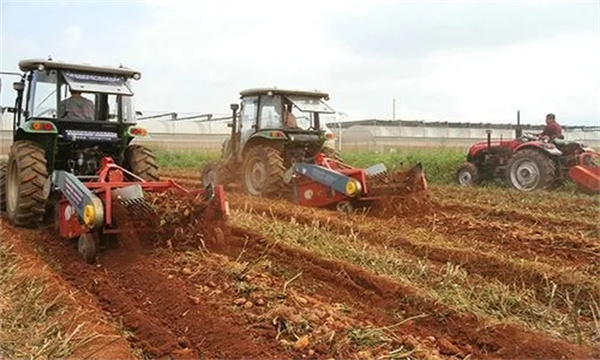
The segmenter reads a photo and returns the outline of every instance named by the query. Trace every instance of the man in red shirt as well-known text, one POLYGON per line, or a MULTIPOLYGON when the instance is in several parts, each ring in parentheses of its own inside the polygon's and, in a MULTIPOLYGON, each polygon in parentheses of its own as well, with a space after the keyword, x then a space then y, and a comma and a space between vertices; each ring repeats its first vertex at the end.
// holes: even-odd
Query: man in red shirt
POLYGON ((543 130, 538 137, 542 138, 547 137, 549 140, 560 139, 564 138, 562 134, 562 129, 560 125, 556 121, 554 114, 551 113, 546 116, 546 125, 543 130))

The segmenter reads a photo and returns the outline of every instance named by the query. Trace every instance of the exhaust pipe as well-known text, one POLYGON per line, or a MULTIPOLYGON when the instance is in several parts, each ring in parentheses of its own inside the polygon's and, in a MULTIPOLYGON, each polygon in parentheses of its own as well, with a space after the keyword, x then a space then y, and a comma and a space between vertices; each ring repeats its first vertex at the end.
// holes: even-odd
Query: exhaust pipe
POLYGON ((238 142, 235 137, 237 129, 237 112, 240 106, 236 103, 232 103, 231 105, 230 103, 230 108, 232 111, 232 119, 231 142, 232 153, 235 159, 237 156, 237 152, 238 142))
POLYGON ((517 126, 515 130, 515 134, 517 139, 521 137, 522 135, 522 130, 520 122, 520 110, 518 110, 517 113, 517 126))

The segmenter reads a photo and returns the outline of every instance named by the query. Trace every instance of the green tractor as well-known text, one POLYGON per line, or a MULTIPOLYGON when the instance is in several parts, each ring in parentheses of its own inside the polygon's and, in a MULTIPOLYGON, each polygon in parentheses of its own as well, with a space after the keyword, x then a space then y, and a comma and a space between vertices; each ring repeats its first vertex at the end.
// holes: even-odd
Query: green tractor
POLYGON ((103 157, 112 157, 116 163, 147 181, 158 181, 158 166, 152 151, 143 146, 130 143, 137 136, 146 136, 146 130, 136 126, 136 113, 132 100, 132 80, 140 80, 140 72, 129 68, 96 66, 41 59, 19 61, 20 79, 12 85, 16 93, 15 105, 4 110, 13 113, 13 143, 9 152, 8 161, 0 162, 0 210, 6 211, 9 220, 17 226, 30 227, 38 226, 43 220, 52 184, 51 176, 54 170, 68 171, 82 180, 93 181, 96 177, 103 157))
POLYGON ((268 196, 285 195, 289 188, 284 180, 291 175, 293 164, 307 162, 317 154, 324 151, 326 146, 333 138, 333 134, 325 128, 323 116, 336 113, 326 102, 330 98, 327 93, 315 91, 304 91, 269 88, 247 89, 241 92, 241 105, 231 104, 232 116, 231 135, 223 144, 221 161, 209 163, 203 168, 202 175, 203 186, 223 184, 239 184, 247 194, 254 196, 268 196))

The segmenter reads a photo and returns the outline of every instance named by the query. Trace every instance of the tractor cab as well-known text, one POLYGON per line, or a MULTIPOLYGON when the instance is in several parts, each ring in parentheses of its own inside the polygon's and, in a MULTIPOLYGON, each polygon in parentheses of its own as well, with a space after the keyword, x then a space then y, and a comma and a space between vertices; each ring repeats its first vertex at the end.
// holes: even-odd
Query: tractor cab
MULTIPOLYGON (((236 144, 231 143, 223 151, 235 154, 238 161, 242 161, 245 152, 250 148, 256 145, 268 142, 281 149, 285 153, 284 157, 290 161, 287 162, 300 161, 313 156, 320 151, 324 143, 331 134, 327 132, 323 122, 323 118, 336 112, 325 102, 330 98, 327 93, 315 91, 306 91, 275 89, 250 89, 241 92, 241 103, 239 107, 239 116, 234 115, 232 138, 236 144)), ((237 104, 233 104, 232 109, 238 109, 237 104)))
POLYGON ((71 183, 86 181, 102 181, 100 170, 107 167, 108 161, 113 166, 118 166, 146 182, 159 181, 158 166, 152 150, 141 145, 131 143, 136 136, 146 136, 146 130, 135 126, 136 116, 132 100, 132 82, 141 78, 140 72, 129 68, 97 66, 42 59, 30 59, 19 61, 20 74, 10 73, 21 78, 13 84, 16 95, 14 106, 4 110, 13 113, 13 140, 7 161, 0 161, 0 211, 6 210, 10 221, 19 226, 36 226, 41 223, 48 198, 60 183, 54 174, 68 174, 71 183))
POLYGON ((133 137, 147 135, 145 130, 134 126, 136 122, 136 113, 133 103, 132 81, 141 79, 140 72, 129 68, 96 66, 40 59, 32 59, 19 61, 19 69, 24 72, 20 82, 15 83, 16 99, 14 108, 9 109, 14 113, 13 123, 14 141, 27 140, 35 142, 45 151, 49 169, 67 170, 78 175, 94 175, 100 167, 100 158, 104 155, 110 155, 120 164, 124 163, 125 149, 133 137))

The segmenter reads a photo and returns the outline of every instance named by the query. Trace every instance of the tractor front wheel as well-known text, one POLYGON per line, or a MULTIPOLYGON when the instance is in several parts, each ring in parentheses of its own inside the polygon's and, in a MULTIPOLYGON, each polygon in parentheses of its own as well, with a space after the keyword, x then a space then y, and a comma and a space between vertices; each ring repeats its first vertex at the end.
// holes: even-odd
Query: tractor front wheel
POLYGON ((507 177, 513 187, 522 191, 530 191, 538 189, 549 189, 553 187, 555 183, 556 173, 555 165, 551 158, 540 151, 532 149, 525 149, 518 152, 512 156, 508 163, 507 170, 508 172, 507 177))
POLYGON ((8 169, 5 180, 6 198, 6 209, 9 220, 15 225, 25 227, 36 227, 42 223, 45 211, 48 191, 44 191, 48 176, 45 151, 32 141, 20 140, 13 143, 10 150, 8 162, 8 169))
POLYGON ((470 162, 465 162, 459 166, 456 172, 456 180, 458 184, 465 186, 470 186, 480 183, 480 178, 479 171, 476 165, 470 162))
POLYGON ((125 154, 126 168, 138 176, 147 181, 159 181, 159 168, 154 154, 152 150, 142 145, 129 145, 126 150, 125 154))
POLYGON ((249 150, 245 156, 242 170, 243 186, 246 193, 253 196, 265 196, 274 195, 282 191, 285 186, 283 180, 285 171, 283 158, 280 152, 276 149, 267 145, 257 145, 249 150))

